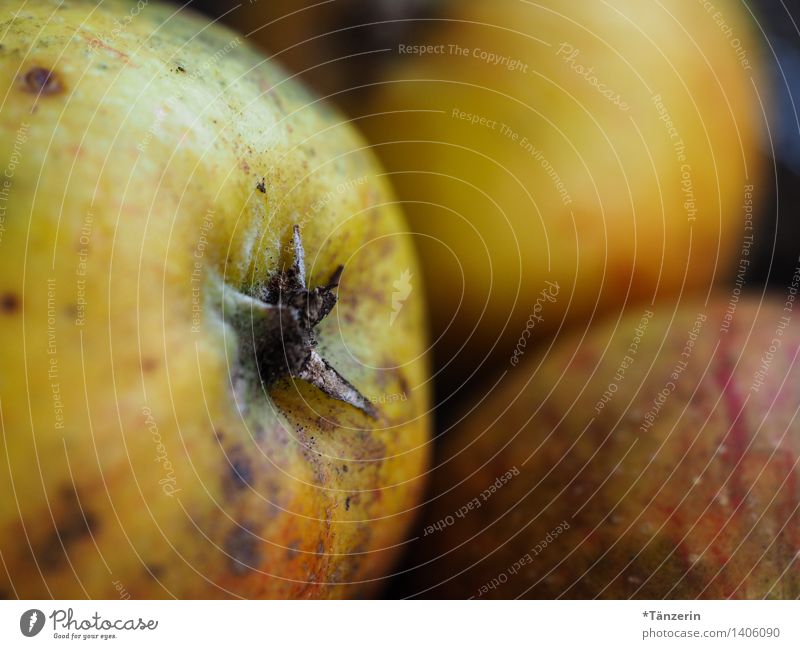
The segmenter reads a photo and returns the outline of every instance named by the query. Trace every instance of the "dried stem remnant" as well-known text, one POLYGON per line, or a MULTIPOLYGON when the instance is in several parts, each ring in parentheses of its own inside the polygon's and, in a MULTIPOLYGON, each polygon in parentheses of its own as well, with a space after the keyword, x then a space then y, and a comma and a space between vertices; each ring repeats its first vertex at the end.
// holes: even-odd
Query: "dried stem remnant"
POLYGON ((305 255, 298 225, 293 228, 294 261, 290 267, 276 272, 259 297, 251 302, 250 321, 259 374, 266 385, 287 376, 309 382, 331 397, 354 406, 373 418, 378 416, 372 404, 351 384, 317 353, 313 328, 333 310, 337 300, 335 292, 344 267, 339 266, 325 285, 308 290, 305 280, 305 255))

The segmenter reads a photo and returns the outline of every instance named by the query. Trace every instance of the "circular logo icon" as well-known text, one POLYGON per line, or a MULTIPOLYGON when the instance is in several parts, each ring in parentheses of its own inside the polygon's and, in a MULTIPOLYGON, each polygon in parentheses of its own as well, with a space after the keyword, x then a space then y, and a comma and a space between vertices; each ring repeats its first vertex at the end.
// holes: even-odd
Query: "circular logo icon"
POLYGON ((45 615, 41 610, 35 609, 31 609, 24 612, 20 619, 20 629, 23 635, 27 637, 32 637, 37 635, 42 629, 45 623, 45 615))

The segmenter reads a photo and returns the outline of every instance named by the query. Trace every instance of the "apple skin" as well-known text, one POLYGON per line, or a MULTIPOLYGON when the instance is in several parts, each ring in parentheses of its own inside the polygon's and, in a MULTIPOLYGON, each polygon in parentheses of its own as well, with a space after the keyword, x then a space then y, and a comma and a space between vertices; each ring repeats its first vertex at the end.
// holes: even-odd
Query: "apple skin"
POLYGON ((713 281, 729 279, 744 230, 744 202, 756 204, 770 189, 762 180, 762 104, 770 103, 760 72, 760 48, 742 4, 735 0, 713 3, 748 56, 748 70, 712 15, 699 2, 622 0, 603 2, 548 0, 537 2, 466 0, 450 3, 440 19, 406 43, 393 72, 375 88, 375 98, 355 115, 386 166, 415 232, 427 276, 437 278, 428 285, 437 367, 456 385, 479 364, 498 366, 506 360, 532 310, 535 297, 549 281, 560 284, 558 299, 545 310, 534 334, 541 340, 565 325, 584 325, 597 315, 617 311, 634 300, 645 303, 687 292, 707 292, 713 281), (419 55, 408 48, 428 45, 438 49, 419 55), (506 56, 512 68, 488 62, 506 56))
POLYGON ((339 597, 374 594, 391 566, 424 487, 430 429, 425 319, 420 274, 404 220, 373 157, 352 127, 234 34, 190 12, 153 2, 137 13, 135 2, 74 0, 57 7, 51 3, 21 3, 14 15, 7 4, 0 62, 0 168, 5 169, 0 254, 0 416, 0 549, 4 563, 0 587, 3 597, 116 598, 121 591, 134 598, 339 597), (321 286, 344 263, 336 309, 317 327, 320 354, 376 405, 377 419, 327 396, 310 384, 286 379, 265 391, 246 354, 248 313, 231 313, 229 297, 247 295, 293 260, 289 250, 295 224, 301 228, 309 287, 321 286), (393 284, 408 269, 413 287, 391 325, 393 284))
POLYGON ((449 433, 436 469, 430 507, 420 524, 420 538, 406 594, 453 598, 797 598, 800 594, 800 574, 796 563, 800 546, 800 356, 800 331, 796 304, 753 298, 740 301, 726 333, 722 333, 729 301, 719 298, 707 307, 699 300, 678 306, 655 305, 638 343, 635 337, 646 308, 630 310, 625 316, 593 327, 588 334, 563 338, 548 351, 511 371, 491 395, 475 395, 461 424, 449 433), (700 326, 687 359, 682 354, 698 321, 700 326), (769 368, 762 382, 755 374, 770 353, 769 368), (627 355, 633 358, 622 379, 615 378, 627 355), (462 509, 477 497, 480 507, 462 509), (606 391, 612 396, 596 411, 606 391), (672 376, 683 359, 687 366, 672 376))

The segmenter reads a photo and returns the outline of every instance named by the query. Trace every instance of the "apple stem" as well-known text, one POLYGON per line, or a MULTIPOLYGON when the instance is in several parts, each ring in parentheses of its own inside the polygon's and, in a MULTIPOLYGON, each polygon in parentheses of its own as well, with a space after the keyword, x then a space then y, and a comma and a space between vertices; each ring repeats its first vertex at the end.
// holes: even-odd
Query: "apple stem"
POLYGON ((234 315, 226 317, 239 334, 240 354, 242 359, 253 359, 262 382, 267 386, 287 376, 309 382, 330 397, 353 406, 375 420, 379 415, 372 403, 367 399, 315 350, 316 340, 312 329, 331 312, 338 300, 333 290, 338 286, 343 270, 341 264, 332 274, 326 285, 307 290, 305 279, 305 255, 299 228, 296 224, 293 228, 294 259, 290 268, 277 271, 265 286, 256 291, 257 296, 249 296, 223 285, 221 300, 224 319, 226 310, 234 315))
POLYGON ((332 398, 345 402, 357 408, 372 418, 377 420, 377 412, 372 404, 351 384, 313 349, 307 361, 296 377, 306 381, 310 383, 332 398))

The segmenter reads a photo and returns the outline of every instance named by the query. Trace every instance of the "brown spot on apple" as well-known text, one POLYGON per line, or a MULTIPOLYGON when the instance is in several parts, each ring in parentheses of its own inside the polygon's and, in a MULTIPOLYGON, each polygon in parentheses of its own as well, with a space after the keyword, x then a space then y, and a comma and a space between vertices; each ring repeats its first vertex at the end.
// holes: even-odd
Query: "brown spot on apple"
POLYGON ((29 69, 22 78, 22 87, 23 91, 40 96, 47 96, 57 94, 63 90, 63 86, 59 78, 54 71, 39 66, 29 69))
POLYGON ((143 358, 141 362, 141 368, 143 373, 150 373, 158 367, 158 361, 152 358, 143 358))
POLYGON ((251 524, 244 523, 238 525, 229 532, 224 541, 224 551, 228 555, 230 571, 237 575, 244 575, 250 570, 256 569, 260 561, 261 556, 260 539, 250 531, 251 524))
POLYGON ((45 568, 54 569, 60 566, 64 561, 71 545, 93 535, 96 531, 98 526, 95 516, 82 508, 77 492, 73 485, 66 485, 60 491, 59 497, 52 507, 56 517, 55 528, 40 547, 35 552, 36 557, 45 568))
POLYGON ((144 571, 146 575, 150 578, 154 580, 160 580, 163 575, 165 574, 165 570, 163 566, 156 564, 146 564, 144 567, 144 571))
POLYGON ((301 545, 302 545, 300 540, 295 540, 289 544, 286 550, 287 559, 291 561, 301 554, 301 545))
POLYGON ((400 389, 401 394, 408 396, 409 391, 409 387, 407 379, 405 375, 402 371, 398 371, 398 381, 400 389))
POLYGON ((323 432, 330 433, 334 431, 338 426, 336 423, 326 418, 326 417, 321 416, 316 419, 316 423, 319 430, 323 432))
POLYGON ((225 493, 228 498, 245 489, 252 483, 253 477, 252 465, 250 459, 240 446, 235 446, 228 454, 227 460, 228 464, 227 469, 224 474, 224 481, 223 488, 225 493))
POLYGON ((18 296, 13 293, 4 293, 0 299, 0 311, 5 314, 14 314, 20 309, 20 301, 18 296))

